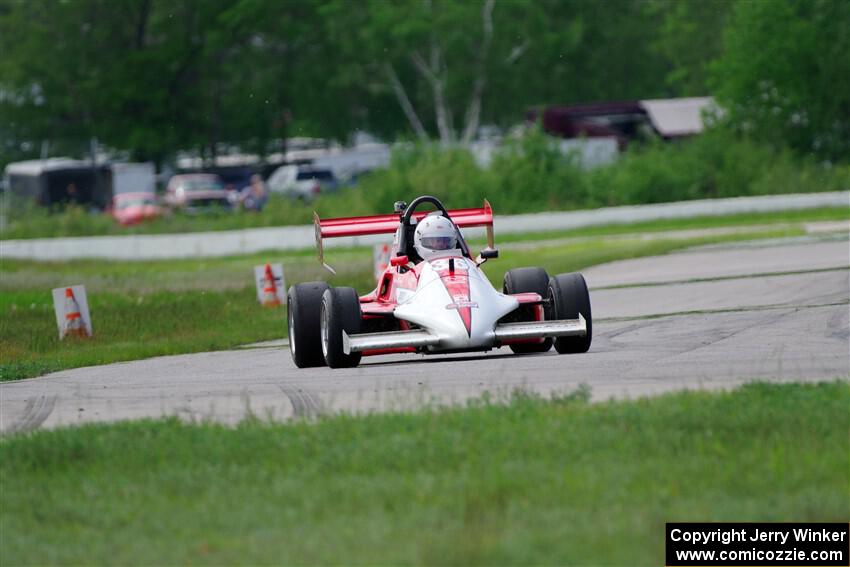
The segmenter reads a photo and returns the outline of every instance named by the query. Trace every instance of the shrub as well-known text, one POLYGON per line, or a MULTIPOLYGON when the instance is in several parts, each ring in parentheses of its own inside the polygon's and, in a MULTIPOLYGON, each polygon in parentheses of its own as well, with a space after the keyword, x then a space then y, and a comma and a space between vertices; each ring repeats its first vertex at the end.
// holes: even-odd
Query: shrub
POLYGON ((671 143, 654 142, 646 146, 630 148, 622 158, 614 164, 589 172, 590 195, 585 206, 641 204, 695 199, 839 190, 850 188, 850 177, 847 166, 827 166, 817 163, 810 157, 797 157, 787 149, 776 150, 767 145, 734 135, 729 129, 717 128, 695 138, 671 143))
POLYGON ((720 125, 697 137, 673 142, 655 141, 632 145, 615 163, 589 170, 582 169, 577 155, 564 155, 558 147, 558 140, 535 130, 520 139, 510 139, 496 152, 488 169, 479 166, 470 152, 462 148, 443 148, 435 144, 407 144, 395 151, 389 168, 364 176, 357 186, 343 189, 307 204, 274 197, 262 213, 241 212, 192 217, 176 214, 142 226, 128 229, 119 227, 104 214, 92 214, 78 207, 52 214, 37 208, 16 209, 3 229, 2 238, 148 232, 161 233, 233 229, 310 223, 314 209, 324 218, 391 212, 392 203, 426 194, 437 196, 452 208, 479 206, 486 197, 500 214, 506 214, 755 195, 845 190, 850 189, 850 164, 829 165, 736 134, 720 125))
POLYGON ((579 168, 578 155, 564 155, 559 148, 555 139, 536 131, 519 140, 509 140, 501 150, 496 153, 490 169, 491 185, 488 194, 493 202, 498 202, 499 211, 524 212, 578 208, 584 206, 588 200, 587 175, 579 168))

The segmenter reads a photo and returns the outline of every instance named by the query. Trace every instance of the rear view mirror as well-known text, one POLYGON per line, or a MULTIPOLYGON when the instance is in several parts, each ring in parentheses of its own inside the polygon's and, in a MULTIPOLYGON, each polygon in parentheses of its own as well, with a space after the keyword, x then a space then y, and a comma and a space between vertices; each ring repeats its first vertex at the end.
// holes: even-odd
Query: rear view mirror
POLYGON ((407 255, 403 255, 401 256, 395 256, 391 257, 390 262, 391 266, 395 267, 408 265, 409 259, 407 255))
POLYGON ((494 259, 498 258, 499 254, 498 249, 490 248, 484 248, 480 253, 481 258, 486 259, 484 260, 494 259))

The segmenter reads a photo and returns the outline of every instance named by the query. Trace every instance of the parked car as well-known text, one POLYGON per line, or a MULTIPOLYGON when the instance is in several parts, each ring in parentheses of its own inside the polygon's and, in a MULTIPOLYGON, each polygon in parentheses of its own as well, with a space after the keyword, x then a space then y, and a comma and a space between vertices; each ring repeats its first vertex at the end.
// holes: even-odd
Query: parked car
POLYGON ((284 195, 294 199, 311 200, 320 194, 335 191, 338 186, 338 181, 331 170, 323 168, 318 168, 307 165, 286 165, 280 167, 272 173, 267 182, 267 186, 270 192, 274 194, 284 195))
POLYGON ((222 180, 218 175, 210 174, 180 174, 172 177, 167 186, 164 200, 167 205, 174 208, 179 208, 191 212, 213 208, 229 208, 230 204, 227 191, 222 180))
POLYGON ((109 214, 121 225, 126 226, 137 224, 147 220, 152 220, 158 217, 162 214, 162 209, 158 204, 154 193, 146 192, 133 192, 115 195, 108 210, 109 214))

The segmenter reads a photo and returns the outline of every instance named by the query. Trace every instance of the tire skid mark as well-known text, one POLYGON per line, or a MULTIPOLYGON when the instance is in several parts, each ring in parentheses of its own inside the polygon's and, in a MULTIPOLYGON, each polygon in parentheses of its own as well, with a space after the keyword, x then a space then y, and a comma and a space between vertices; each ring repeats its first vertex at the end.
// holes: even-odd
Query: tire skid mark
MULTIPOLYGON (((643 330, 651 326, 667 323, 667 321, 662 318, 654 318, 644 322, 636 323, 619 328, 610 331, 606 331, 602 333, 598 333, 598 335, 612 340, 620 336, 634 331, 643 330)), ((600 319, 599 322, 601 323, 614 322, 605 319, 600 319)))
POLYGON ((279 385, 280 389, 289 400, 293 408, 294 416, 300 418, 312 418, 321 415, 323 412, 321 401, 316 398, 311 392, 303 388, 286 385, 279 385))
POLYGON ((21 433, 31 431, 37 429, 50 415, 54 409, 58 396, 46 396, 42 395, 29 398, 26 405, 22 416, 8 428, 8 433, 21 433))
POLYGON ((831 301, 827 303, 805 304, 783 303, 785 304, 773 304, 747 307, 745 306, 725 308, 703 309, 665 313, 648 314, 633 316, 595 318, 593 323, 612 323, 636 321, 645 321, 663 319, 670 317, 684 317, 698 315, 708 315, 762 311, 814 309, 846 305, 850 305, 850 300, 842 298, 840 301, 831 301))
POLYGON ((716 336, 710 337, 708 340, 692 346, 687 346, 676 353, 672 355, 658 358, 657 361, 665 361, 674 359, 680 356, 690 354, 702 349, 708 348, 715 344, 755 328, 773 325, 783 318, 793 314, 796 310, 792 308, 779 313, 771 314, 766 319, 760 319, 749 324, 745 324, 739 327, 726 331, 717 330, 716 336))
POLYGON ((317 416, 321 415, 325 413, 326 409, 321 399, 317 397, 314 393, 309 390, 302 390, 312 402, 313 406, 315 409, 315 415, 317 416))
POLYGON ((827 324, 827 333, 829 337, 831 337, 846 341, 850 338, 850 325, 848 325, 848 314, 847 310, 837 310, 830 318, 827 324))

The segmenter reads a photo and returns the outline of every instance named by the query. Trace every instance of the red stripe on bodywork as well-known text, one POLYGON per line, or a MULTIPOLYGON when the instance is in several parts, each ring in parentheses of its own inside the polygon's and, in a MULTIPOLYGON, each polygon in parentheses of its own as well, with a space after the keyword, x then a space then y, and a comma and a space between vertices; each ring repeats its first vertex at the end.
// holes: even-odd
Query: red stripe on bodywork
POLYGON ((459 314, 460 314, 468 333, 468 336, 471 336, 471 308, 466 307, 458 310, 459 314))
MULTIPOLYGON (((442 281, 452 299, 452 302, 456 304, 468 304, 470 301, 469 279, 467 274, 457 271, 452 274, 449 270, 439 272, 442 281)), ((460 307, 455 309, 461 318, 467 330, 469 336, 471 336, 471 307, 460 307)))

